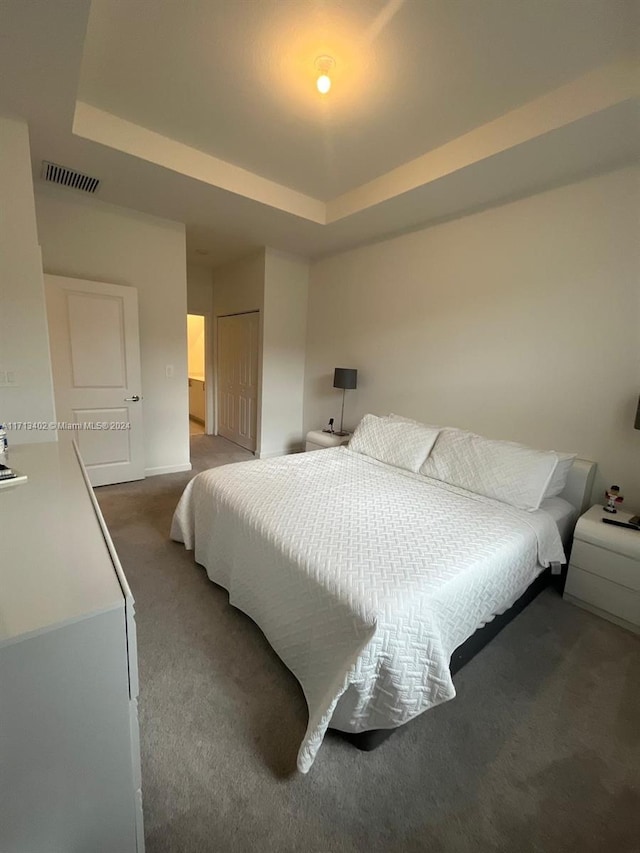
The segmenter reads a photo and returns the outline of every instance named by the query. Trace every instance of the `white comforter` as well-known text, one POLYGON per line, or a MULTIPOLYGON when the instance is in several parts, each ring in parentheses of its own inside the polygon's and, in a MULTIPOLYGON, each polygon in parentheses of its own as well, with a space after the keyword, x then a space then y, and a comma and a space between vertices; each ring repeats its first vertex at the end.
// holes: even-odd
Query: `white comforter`
POLYGON ((298 754, 298 770, 309 771, 328 726, 350 731, 397 727, 425 710, 456 696, 448 666, 452 652, 479 627, 509 607, 549 561, 565 561, 557 526, 545 511, 527 512, 376 461, 342 447, 264 461, 233 464, 201 473, 188 484, 175 512, 170 536, 195 550, 195 561, 205 566, 210 579, 228 589, 231 603, 249 615, 260 627, 277 653, 299 680, 309 707, 309 724, 298 754))

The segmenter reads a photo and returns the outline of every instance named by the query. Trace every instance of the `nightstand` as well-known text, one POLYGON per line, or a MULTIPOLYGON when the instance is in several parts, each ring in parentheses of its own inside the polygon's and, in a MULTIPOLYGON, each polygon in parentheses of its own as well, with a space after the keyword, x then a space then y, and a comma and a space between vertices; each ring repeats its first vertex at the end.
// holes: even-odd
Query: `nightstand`
POLYGON ((352 434, 341 436, 334 433, 326 433, 321 430, 307 432, 306 440, 305 451, 313 451, 330 447, 334 447, 347 444, 352 434))
POLYGON ((640 634, 640 532, 604 523, 602 517, 625 521, 633 514, 619 510, 615 515, 606 513, 600 505, 596 505, 586 512, 579 520, 576 526, 564 594, 565 599, 635 632, 640 634))

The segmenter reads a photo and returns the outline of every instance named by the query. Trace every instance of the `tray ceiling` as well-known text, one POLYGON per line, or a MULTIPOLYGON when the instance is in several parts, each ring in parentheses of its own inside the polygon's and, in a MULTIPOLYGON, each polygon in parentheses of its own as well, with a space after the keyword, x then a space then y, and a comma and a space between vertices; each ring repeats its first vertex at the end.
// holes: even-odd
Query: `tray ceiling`
POLYGON ((29 120, 35 175, 45 159, 101 178, 99 199, 186 223, 190 259, 215 266, 262 244, 313 257, 417 227, 636 161, 640 147, 637 61, 632 52, 638 40, 637 4, 628 0, 541 0, 530 4, 507 0, 243 0, 154 0, 62 0, 58 2, 5 0, 0 8, 0 112, 22 115, 29 120), (315 91, 313 61, 322 52, 335 56, 334 87, 324 99, 315 91))

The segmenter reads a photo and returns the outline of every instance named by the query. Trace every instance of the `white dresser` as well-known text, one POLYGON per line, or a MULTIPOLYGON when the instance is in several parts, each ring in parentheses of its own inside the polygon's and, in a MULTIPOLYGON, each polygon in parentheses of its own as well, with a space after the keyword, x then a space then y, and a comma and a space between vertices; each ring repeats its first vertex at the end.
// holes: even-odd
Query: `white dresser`
POLYGON ((136 638, 132 595, 73 444, 66 441, 11 448, 10 465, 28 475, 28 483, 0 489, 0 852, 9 853, 142 853, 144 848, 137 707, 138 688, 136 638))
POLYGON ((564 598, 640 634, 640 532, 605 523, 602 518, 626 521, 632 514, 621 510, 614 514, 607 514, 601 505, 596 505, 587 511, 579 520, 576 526, 564 594, 564 598))

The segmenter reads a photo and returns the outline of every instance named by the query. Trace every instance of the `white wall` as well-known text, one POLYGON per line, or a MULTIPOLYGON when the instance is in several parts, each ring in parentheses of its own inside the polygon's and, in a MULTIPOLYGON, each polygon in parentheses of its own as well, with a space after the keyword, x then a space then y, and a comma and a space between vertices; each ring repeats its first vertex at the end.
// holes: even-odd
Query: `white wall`
POLYGON ((160 219, 104 203, 70 190, 44 186, 36 191, 36 212, 45 272, 137 287, 139 300, 143 404, 147 474, 156 474, 190 469, 189 455, 186 320, 187 307, 185 225, 160 219), (170 364, 174 369, 174 378, 167 378, 166 368, 170 364))
POLYGON ((261 418, 262 396, 262 351, 265 265, 265 249, 260 250, 246 257, 213 270, 213 303, 214 325, 213 335, 214 361, 214 375, 216 370, 217 318, 221 316, 256 311, 260 312, 259 325, 258 388, 257 411, 257 429, 256 456, 261 454, 261 435, 262 425, 261 418))
MULTIPOLYGON (((0 118, 0 370, 13 372, 16 380, 15 387, 0 387, 0 422, 51 422, 55 419, 41 259, 36 227, 28 132, 25 121, 0 118)), ((39 430, 10 430, 8 437, 10 444, 34 441, 50 441, 58 439, 55 431, 39 430)))
POLYGON ((213 270, 213 300, 215 316, 220 316, 253 311, 262 311, 264 302, 264 288, 265 250, 263 249, 244 258, 213 270))
POLYGON ((213 303, 213 287, 212 270, 195 265, 187 264, 187 309, 189 314, 211 314, 213 303))
POLYGON ((256 455, 260 457, 273 456, 300 449, 303 444, 303 412, 308 270, 308 262, 270 249, 266 248, 245 258, 215 270, 213 274, 213 300, 215 317, 252 311, 260 311, 257 441, 256 455))
POLYGON ((302 449, 304 443, 303 418, 304 380, 309 266, 307 262, 267 248, 265 256, 265 276, 263 334, 263 368, 261 456, 271 456, 302 449))
POLYGON ((627 497, 626 506, 640 511, 640 433, 632 427, 640 386, 640 258, 638 252, 639 172, 631 167, 401 237, 322 260, 311 268, 305 402, 305 429, 321 427, 330 416, 339 417, 340 393, 332 388, 332 372, 335 365, 359 368, 359 388, 347 393, 345 423, 352 427, 366 411, 385 413, 391 410, 429 422, 465 427, 493 437, 517 440, 543 448, 574 451, 599 463, 594 501, 606 485, 619 484, 627 497))

